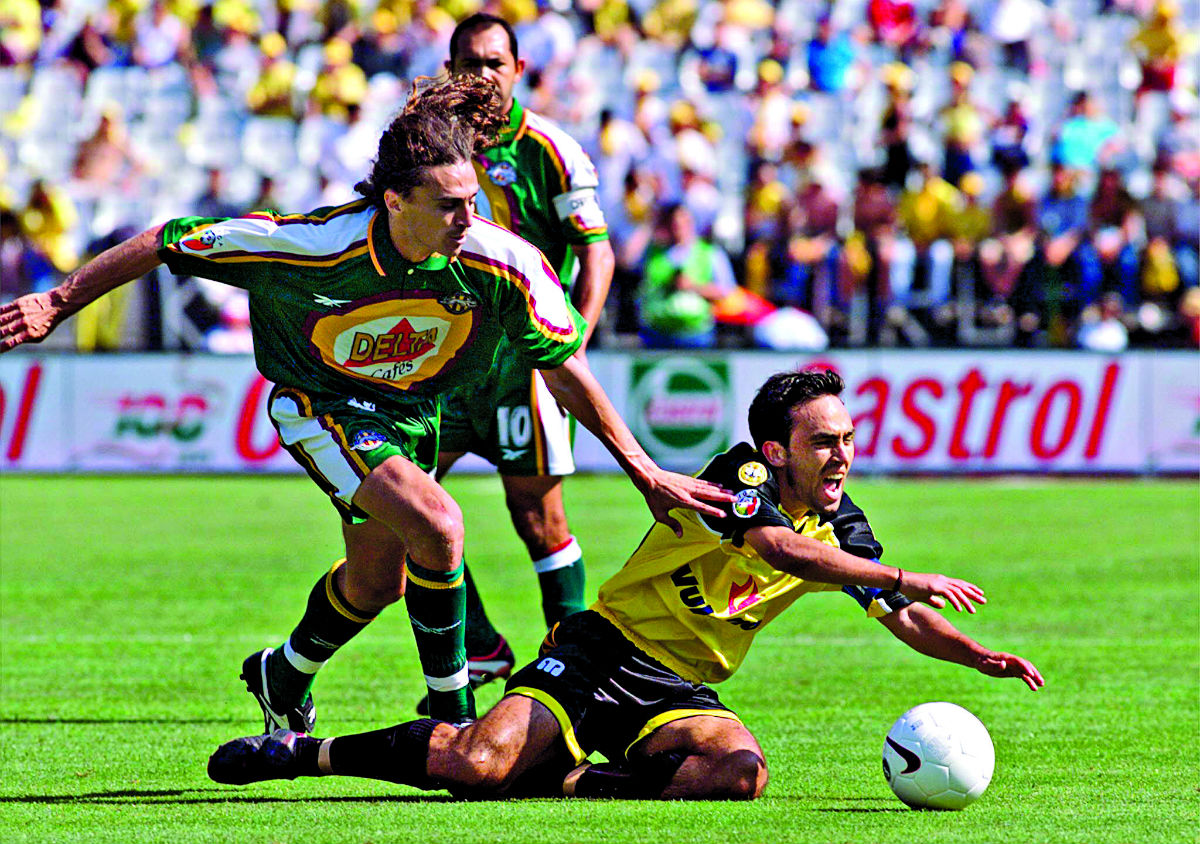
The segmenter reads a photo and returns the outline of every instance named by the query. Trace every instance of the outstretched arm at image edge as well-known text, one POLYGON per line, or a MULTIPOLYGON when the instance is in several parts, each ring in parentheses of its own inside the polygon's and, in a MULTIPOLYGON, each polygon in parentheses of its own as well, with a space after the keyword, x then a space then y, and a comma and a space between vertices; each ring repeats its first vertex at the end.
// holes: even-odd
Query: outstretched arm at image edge
POLYGON ((1018 677, 1035 691, 1044 684, 1044 679, 1036 667, 1029 661, 1017 655, 989 650, 960 631, 934 609, 918 604, 911 604, 878 620, 901 641, 921 654, 973 668, 991 677, 1018 677))
POLYGON ((39 342, 52 332, 62 321, 111 290, 145 275, 161 263, 157 253, 162 229, 158 226, 143 232, 105 251, 74 272, 61 284, 46 292, 26 294, 0 307, 0 353, 29 342, 39 342))

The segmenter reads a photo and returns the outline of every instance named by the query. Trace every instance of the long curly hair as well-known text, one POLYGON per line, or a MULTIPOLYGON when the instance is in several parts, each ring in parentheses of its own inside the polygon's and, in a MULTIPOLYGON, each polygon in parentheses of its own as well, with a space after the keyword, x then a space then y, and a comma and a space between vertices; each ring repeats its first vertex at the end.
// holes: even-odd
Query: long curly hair
POLYGON ((495 84, 477 76, 460 75, 448 77, 422 77, 415 82, 407 103, 381 136, 378 151, 369 176, 355 186, 355 190, 382 208, 384 204, 383 193, 390 188, 405 197, 421 183, 426 169, 471 160, 474 154, 492 145, 508 119, 500 111, 499 91, 495 84))

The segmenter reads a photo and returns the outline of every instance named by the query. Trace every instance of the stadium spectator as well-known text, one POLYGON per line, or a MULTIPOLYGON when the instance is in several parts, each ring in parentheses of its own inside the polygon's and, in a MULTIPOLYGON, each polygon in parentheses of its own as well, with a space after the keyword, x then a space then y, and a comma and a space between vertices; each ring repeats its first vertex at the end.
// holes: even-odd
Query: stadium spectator
POLYGON ((261 61, 258 77, 247 93, 246 102, 251 112, 259 116, 293 120, 298 116, 295 100, 297 68, 287 55, 287 44, 282 34, 275 32, 270 32, 263 35, 259 42, 261 61))
POLYGON ((737 286, 732 266, 726 253, 717 245, 698 236, 692 216, 686 207, 677 203, 669 203, 658 210, 652 238, 643 263, 643 279, 639 294, 639 335, 646 348, 711 348, 716 342, 716 320, 713 307, 737 286))
POLYGON ((180 218, 152 228, 106 251, 50 292, 29 294, 0 307, 0 351, 42 339, 66 318, 98 297, 166 263, 174 272, 213 278, 250 290, 257 365, 275 385, 269 409, 282 441, 326 493, 343 520, 347 554, 316 582, 301 621, 281 648, 258 651, 243 662, 242 677, 262 710, 266 726, 310 732, 316 719, 309 690, 319 667, 389 605, 405 595, 434 715, 456 722, 474 716, 464 648, 463 529, 460 508, 430 476, 436 457, 440 393, 491 366, 501 335, 509 336, 513 350, 540 365, 551 393, 607 446, 644 494, 654 516, 681 530, 670 509, 695 506, 717 516, 720 511, 700 499, 730 500, 717 486, 660 470, 637 444, 577 352, 584 327, 539 251, 502 228, 472 219, 478 187, 470 160, 474 150, 489 145, 501 127, 493 84, 460 75, 417 91, 385 131, 371 175, 359 185, 364 199, 319 216, 284 217, 262 214, 198 225, 195 218, 180 218), (352 335, 361 338, 348 350, 337 339, 352 335), (525 278, 527 294, 505 279, 525 278))
POLYGON ((769 293, 769 298, 777 305, 796 308, 813 314, 829 336, 835 330, 844 332, 846 304, 841 297, 838 282, 839 263, 841 255, 838 227, 841 210, 839 201, 819 173, 810 167, 802 171, 795 201, 789 212, 786 262, 784 276, 769 293))
POLYGON ((839 268, 839 284, 843 301, 848 303, 846 342, 853 346, 878 343, 893 301, 890 278, 896 254, 897 234, 896 206, 888 189, 881 169, 871 168, 859 171, 853 199, 853 230, 846 239, 839 268))
POLYGON ((1197 248, 1200 243, 1200 232, 1196 231, 1196 205, 1200 200, 1193 196, 1190 201, 1184 198, 1186 187, 1178 183, 1171 172, 1168 163, 1160 159, 1154 164, 1152 192, 1139 203, 1145 226, 1146 246, 1142 254, 1141 273, 1141 305, 1138 311, 1139 329, 1148 336, 1138 338, 1143 345, 1178 345, 1186 342, 1186 337, 1179 334, 1184 328, 1179 306, 1185 293, 1200 282, 1197 276, 1197 248))
POLYGON ((910 172, 914 169, 916 161, 910 146, 913 118, 911 93, 916 74, 906 65, 896 61, 885 66, 880 73, 887 92, 888 99, 880 121, 880 144, 884 151, 883 172, 884 185, 898 192, 905 187, 910 172))
POLYGON ((894 307, 893 320, 911 344, 920 345, 946 341, 952 314, 948 308, 951 291, 951 275, 953 267, 953 219, 963 204, 959 190, 938 175, 932 165, 926 162, 919 167, 919 181, 901 194, 897 206, 897 216, 901 235, 897 240, 893 255, 893 270, 891 274, 891 291, 894 307))
POLYGON ((0 209, 0 298, 6 301, 26 293, 49 290, 57 280, 56 269, 50 259, 23 230, 17 214, 8 209, 0 209))
POLYGON ((1037 322, 1029 328, 1046 332, 1048 343, 1057 346, 1066 345, 1068 331, 1086 305, 1099 297, 1101 282, 1096 264, 1088 254, 1088 199, 1078 192, 1079 173, 1059 161, 1051 166, 1051 182, 1038 207, 1037 216, 1039 251, 1041 257, 1042 291, 1040 312, 1026 318, 1037 322))
POLYGON ((1109 162, 1121 143, 1119 126, 1103 114, 1098 102, 1089 92, 1079 92, 1072 100, 1067 118, 1058 129, 1051 150, 1051 160, 1088 173, 1094 173, 1102 163, 1109 162))
POLYGON ((810 86, 815 91, 838 95, 846 89, 850 81, 851 71, 857 59, 857 49, 850 33, 836 28, 831 15, 827 12, 820 15, 816 22, 816 30, 808 45, 807 66, 810 86))
POLYGON ((1018 294, 1018 286, 1030 282, 1031 265, 1036 253, 1035 245, 1037 228, 1036 205, 1029 186, 1020 169, 1012 168, 1004 172, 1004 186, 993 202, 992 211, 993 222, 992 235, 980 248, 980 259, 985 305, 995 312, 994 322, 1010 321, 1012 317, 1012 298, 1018 294))
POLYGON ((430 790, 446 788, 462 796, 754 799, 767 784, 767 767, 759 742, 710 686, 735 674, 758 632, 803 594, 840 589, 902 642, 922 654, 972 668, 989 677, 1021 679, 1034 692, 1045 683, 1038 669, 1022 656, 989 650, 955 628, 937 609, 973 612, 985 596, 975 584, 937 574, 914 573, 879 563, 882 550, 863 512, 844 492, 855 451, 853 422, 840 397, 845 385, 834 372, 807 372, 774 374, 759 390, 747 414, 754 445, 744 442, 713 458, 699 476, 737 490, 737 499, 718 517, 681 514, 686 529, 678 536, 655 524, 621 569, 604 584, 592 609, 569 618, 549 632, 537 659, 511 677, 504 698, 480 720, 465 726, 425 719, 357 735, 325 739, 284 731, 232 740, 211 755, 207 771, 214 781, 230 784, 326 775, 370 777, 430 790), (757 587, 738 599, 731 598, 730 583, 757 587), (609 761, 589 762, 596 751, 609 761))
POLYGON ((972 67, 963 62, 955 62, 950 66, 949 73, 951 92, 950 101, 941 111, 941 118, 944 128, 944 153, 942 169, 942 177, 956 188, 963 175, 976 169, 976 148, 983 142, 989 117, 970 95, 970 85, 975 73, 972 67))
POLYGON ((1179 62, 1194 49, 1195 35, 1187 33, 1177 21, 1179 9, 1176 0, 1159 0, 1154 5, 1152 13, 1129 41, 1129 45, 1140 62, 1141 78, 1135 93, 1135 105, 1147 94, 1153 92, 1168 94, 1174 90, 1176 83, 1176 73, 1179 62))
POLYGON ((1138 248, 1144 237, 1144 227, 1138 203, 1125 188, 1120 171, 1107 167, 1100 171, 1096 189, 1089 205, 1088 224, 1090 249, 1088 253, 1091 258, 1098 261, 1102 280, 1101 289, 1118 293, 1127 308, 1136 308, 1140 302, 1138 248))

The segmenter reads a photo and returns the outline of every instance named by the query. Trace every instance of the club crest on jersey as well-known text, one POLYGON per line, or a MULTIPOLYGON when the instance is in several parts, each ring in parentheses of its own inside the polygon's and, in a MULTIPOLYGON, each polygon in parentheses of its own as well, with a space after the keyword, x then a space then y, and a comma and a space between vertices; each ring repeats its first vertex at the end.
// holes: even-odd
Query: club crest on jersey
POLYGON ((737 475, 738 479, 744 484, 751 486, 756 486, 760 485, 766 481, 768 476, 766 467, 761 463, 757 461, 752 461, 742 465, 738 470, 737 475))
POLYGON ((757 491, 752 489, 747 489, 737 493, 732 504, 733 514, 741 518, 749 518, 755 515, 758 511, 761 505, 761 500, 757 491))
POLYGON ((495 185, 502 187, 506 187, 513 184, 517 178, 516 168, 509 162, 505 161, 498 161, 491 165, 486 171, 488 176, 495 185))
POLYGON ((369 451, 379 447, 387 442, 383 435, 377 432, 368 430, 361 430, 355 436, 351 448, 355 450, 365 451, 369 451))
POLYGON ((196 237, 190 237, 184 240, 179 243, 190 251, 206 251, 221 244, 222 238, 221 233, 214 227, 209 227, 196 237))
POLYGON ((478 299, 466 293, 456 293, 439 298, 438 301, 448 312, 454 315, 460 315, 479 306, 478 299))

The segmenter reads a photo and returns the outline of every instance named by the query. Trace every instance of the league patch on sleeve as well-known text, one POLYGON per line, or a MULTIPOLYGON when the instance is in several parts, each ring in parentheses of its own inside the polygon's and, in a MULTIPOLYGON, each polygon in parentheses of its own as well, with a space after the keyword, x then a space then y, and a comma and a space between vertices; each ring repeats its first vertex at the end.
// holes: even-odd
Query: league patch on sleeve
POLYGON ((374 431, 362 430, 356 434, 350 448, 355 450, 366 451, 372 450, 386 444, 387 440, 382 434, 374 431))
POLYGON ((738 479, 744 484, 748 486, 759 486, 767 480, 768 474, 766 467, 761 463, 757 461, 751 461, 741 465, 737 472, 738 479))
POLYGON ((733 513, 740 518, 750 518, 757 514, 760 508, 762 501, 757 491, 752 489, 747 489, 737 493, 732 504, 733 513))

